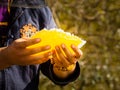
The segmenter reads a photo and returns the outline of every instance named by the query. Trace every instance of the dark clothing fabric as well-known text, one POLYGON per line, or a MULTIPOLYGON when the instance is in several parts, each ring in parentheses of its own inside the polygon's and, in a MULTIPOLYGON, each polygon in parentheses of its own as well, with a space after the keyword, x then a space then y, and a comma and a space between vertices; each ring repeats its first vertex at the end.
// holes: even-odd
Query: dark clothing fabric
POLYGON ((14 40, 20 38, 20 30, 23 26, 27 24, 31 24, 37 28, 39 30, 43 29, 44 28, 50 29, 51 28, 55 28, 56 26, 56 25, 52 17, 52 15, 49 8, 46 6, 45 6, 41 8, 27 8, 15 7, 11 7, 11 11, 9 24, 8 29, 9 27, 9 39, 11 44, 11 40, 14 40))
MULTIPOLYGON (((75 73, 69 76, 69 77, 64 80, 62 80, 56 77, 53 72, 52 69, 53 66, 50 63, 50 61, 47 61, 47 62, 40 65, 32 65, 22 66, 14 65, 5 69, 0 71, 0 90, 38 90, 38 86, 40 79, 39 81, 40 71, 41 69, 41 72, 56 84, 60 85, 64 85, 68 84, 68 83, 73 81, 79 76, 80 72, 80 68, 78 62, 76 68, 74 72, 75 73)), ((31 24, 37 28, 39 30, 43 29, 44 28, 50 29, 51 28, 55 28, 56 26, 56 25, 53 19, 50 9, 45 5, 41 6, 43 7, 38 8, 34 8, 18 7, 11 7, 10 17, 9 22, 8 28, 9 28, 6 33, 7 33, 7 40, 8 41, 4 42, 4 46, 6 46, 10 44, 16 39, 20 38, 20 30, 23 26, 27 24, 31 24)), ((32 2, 36 1, 36 4, 34 5, 38 4, 37 1, 45 1, 43 0, 14 0, 15 2, 13 3, 17 3, 23 1, 31 1, 30 3, 30 7, 31 6, 35 4, 32 2)), ((1 29, 2 33, 3 32, 5 31, 1 29)))
POLYGON ((11 3, 11 7, 22 7, 25 8, 23 7, 30 8, 40 8, 46 5, 46 4, 45 0, 13 0, 12 5, 11 3))
POLYGON ((7 23, 5 24, 7 24, 9 18, 8 5, 8 0, 0 0, 0 47, 2 47, 3 46, 5 41, 6 41, 7 30, 7 26, 3 24, 7 23))
MULTIPOLYGON (((8 13, 9 15, 8 10, 8 6, 6 5, 1 5, 0 3, 0 13, 1 11, 0 16, 0 22, 4 22, 3 21, 5 22, 8 21, 8 13)), ((8 1, 4 2, 7 3, 7 2, 8 1)))

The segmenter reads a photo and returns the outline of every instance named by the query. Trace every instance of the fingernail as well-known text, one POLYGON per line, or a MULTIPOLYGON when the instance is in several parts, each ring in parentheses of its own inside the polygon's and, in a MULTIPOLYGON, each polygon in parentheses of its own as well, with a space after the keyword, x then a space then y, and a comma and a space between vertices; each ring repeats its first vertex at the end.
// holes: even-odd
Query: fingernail
POLYGON ((59 47, 58 46, 54 47, 58 50, 59 50, 59 47))
POLYGON ((64 44, 60 45, 63 47, 61 48, 65 48, 65 45, 64 44))
POLYGON ((52 47, 48 45, 47 47, 46 45, 46 49, 50 49, 52 47))
POLYGON ((37 37, 36 42, 40 42, 40 38, 38 38, 37 37))
POLYGON ((71 47, 74 48, 75 48, 75 45, 72 44, 71 47))

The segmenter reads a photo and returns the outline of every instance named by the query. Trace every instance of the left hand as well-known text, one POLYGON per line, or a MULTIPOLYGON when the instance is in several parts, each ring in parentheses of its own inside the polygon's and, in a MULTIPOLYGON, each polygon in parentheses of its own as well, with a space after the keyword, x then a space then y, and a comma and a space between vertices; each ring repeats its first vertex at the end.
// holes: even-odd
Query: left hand
POLYGON ((70 52, 70 50, 65 46, 67 45, 63 44, 59 46, 56 46, 55 48, 55 52, 54 50, 52 62, 53 64, 54 62, 53 67, 53 68, 57 68, 62 71, 62 70, 65 71, 74 71, 75 67, 76 67, 76 63, 80 58, 82 56, 82 52, 77 46, 73 45, 71 45, 71 49, 72 49, 74 53, 70 52), (70 67, 71 66, 73 67, 70 67))

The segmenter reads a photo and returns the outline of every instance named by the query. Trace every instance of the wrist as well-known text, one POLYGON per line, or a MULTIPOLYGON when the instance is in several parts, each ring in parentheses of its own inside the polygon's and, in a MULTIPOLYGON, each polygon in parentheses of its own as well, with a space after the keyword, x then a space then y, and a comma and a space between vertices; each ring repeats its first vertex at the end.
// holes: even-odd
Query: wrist
POLYGON ((76 64, 72 64, 67 67, 59 66, 54 65, 54 68, 58 69, 60 71, 74 71, 74 70, 76 66, 76 64))
POLYGON ((73 64, 67 67, 64 67, 53 65, 53 70, 56 76, 63 79, 66 78, 73 73, 76 67, 76 64, 73 64))
POLYGON ((7 56, 4 55, 4 50, 7 48, 5 47, 1 48, 0 49, 0 63, 1 61, 0 66, 0 70, 4 69, 10 66, 7 62, 7 56))

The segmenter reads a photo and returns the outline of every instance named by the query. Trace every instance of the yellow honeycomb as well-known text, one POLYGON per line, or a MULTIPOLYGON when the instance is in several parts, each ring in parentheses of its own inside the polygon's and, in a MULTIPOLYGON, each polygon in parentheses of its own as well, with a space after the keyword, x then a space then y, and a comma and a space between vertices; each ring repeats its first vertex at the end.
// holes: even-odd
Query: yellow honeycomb
POLYGON ((51 50, 53 50, 57 44, 58 45, 65 44, 68 48, 71 52, 72 51, 71 46, 71 44, 73 44, 77 46, 79 47, 77 48, 81 48, 86 42, 87 41, 83 40, 79 37, 70 33, 71 32, 65 32, 64 30, 55 28, 56 29, 49 29, 51 30, 44 29, 40 31, 39 31, 32 36, 30 37, 33 38, 40 38, 41 40, 41 42, 37 44, 31 46, 28 48, 32 48, 40 46, 49 45, 51 46, 51 50))

